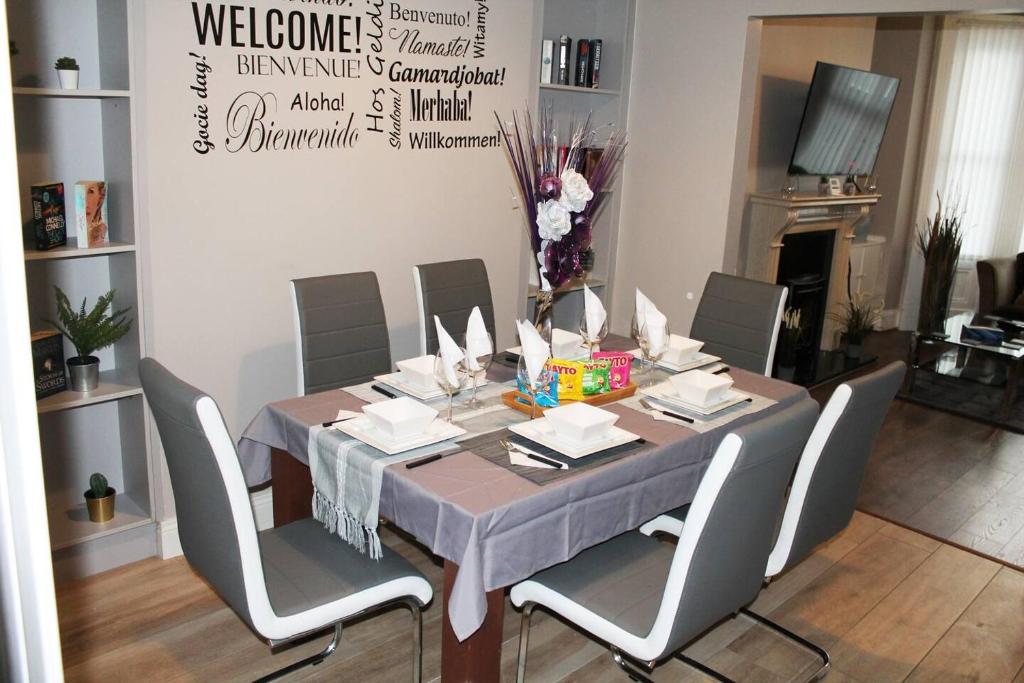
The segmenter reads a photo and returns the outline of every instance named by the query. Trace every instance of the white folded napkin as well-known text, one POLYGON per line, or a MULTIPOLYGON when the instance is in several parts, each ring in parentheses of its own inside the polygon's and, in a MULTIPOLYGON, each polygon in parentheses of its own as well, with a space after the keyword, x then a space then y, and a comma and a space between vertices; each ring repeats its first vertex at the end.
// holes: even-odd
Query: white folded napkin
POLYGON ((513 450, 508 453, 511 464, 520 466, 544 469, 568 469, 568 466, 563 463, 557 468, 539 461, 531 459, 524 454, 513 450))
POLYGON ((448 384, 454 387, 459 387, 461 383, 458 373, 457 366, 465 357, 463 352, 444 328, 439 319, 435 314, 434 320, 438 336, 439 352, 441 356, 442 363, 446 380, 448 384))
POLYGON ((529 378, 532 384, 536 384, 538 378, 543 370, 545 364, 550 357, 551 352, 550 347, 540 335, 536 328, 529 321, 516 321, 522 348, 522 355, 525 361, 529 378))
POLYGON ((492 342, 490 338, 479 307, 474 307, 468 319, 466 334, 466 353, 468 368, 474 373, 481 369, 478 359, 482 356, 493 354, 492 342))
POLYGON ((607 316, 606 311, 599 297, 590 290, 588 286, 584 283, 584 294, 585 314, 587 335, 590 340, 596 340, 605 321, 607 316))
POLYGON ((647 325, 647 337, 650 347, 650 355, 659 356, 664 350, 668 340, 665 330, 667 323, 667 317, 659 311, 650 299, 637 288, 636 293, 636 312, 638 331, 647 325))

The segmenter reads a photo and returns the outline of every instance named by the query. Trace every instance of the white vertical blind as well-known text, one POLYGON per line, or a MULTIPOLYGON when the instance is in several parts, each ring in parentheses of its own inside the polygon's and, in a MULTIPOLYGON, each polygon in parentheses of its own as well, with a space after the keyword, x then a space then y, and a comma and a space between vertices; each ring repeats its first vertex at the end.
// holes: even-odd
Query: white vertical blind
POLYGON ((940 41, 930 147, 932 180, 923 182, 921 206, 929 216, 935 209, 935 190, 942 192, 945 202, 962 201, 964 212, 964 238, 961 258, 970 259, 1013 255, 1022 250, 1024 232, 1024 22, 1013 18, 957 17, 945 19, 940 41))

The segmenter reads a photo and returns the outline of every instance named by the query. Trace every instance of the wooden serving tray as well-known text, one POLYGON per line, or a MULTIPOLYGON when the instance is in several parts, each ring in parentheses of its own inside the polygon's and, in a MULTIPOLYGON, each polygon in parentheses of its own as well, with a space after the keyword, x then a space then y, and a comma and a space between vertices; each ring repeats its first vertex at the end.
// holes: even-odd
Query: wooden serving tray
MULTIPOLYGON (((607 392, 586 397, 580 401, 567 400, 561 401, 559 405, 566 405, 571 403, 580 402, 598 406, 615 402, 633 396, 639 387, 634 383, 630 383, 625 387, 607 392)), ((505 405, 526 414, 531 414, 531 400, 530 395, 514 390, 502 393, 502 399, 505 405)), ((537 405, 536 414, 541 414, 549 408, 537 405)))

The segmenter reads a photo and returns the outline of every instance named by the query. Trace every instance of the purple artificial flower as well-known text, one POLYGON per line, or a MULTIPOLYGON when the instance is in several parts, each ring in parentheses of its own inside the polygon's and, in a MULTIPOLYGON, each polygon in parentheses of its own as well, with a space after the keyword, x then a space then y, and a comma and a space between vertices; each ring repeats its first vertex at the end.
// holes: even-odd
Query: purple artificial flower
POLYGON ((579 213, 572 216, 572 227, 571 232, 572 240, 579 251, 585 250, 589 248, 592 237, 592 232, 591 219, 585 214, 579 213))
POLYGON ((539 195, 545 199, 551 199, 555 200, 560 199, 562 187, 562 182, 559 177, 551 175, 546 175, 541 178, 539 186, 539 195))

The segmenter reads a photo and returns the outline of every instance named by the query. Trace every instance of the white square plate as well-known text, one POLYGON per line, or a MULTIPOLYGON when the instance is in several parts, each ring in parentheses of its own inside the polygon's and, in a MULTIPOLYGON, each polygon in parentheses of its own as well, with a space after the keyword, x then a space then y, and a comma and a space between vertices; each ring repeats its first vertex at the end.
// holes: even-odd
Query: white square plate
POLYGON ((541 417, 531 421, 513 424, 508 427, 510 431, 556 451, 570 458, 577 459, 640 439, 637 435, 615 426, 611 426, 603 439, 583 444, 574 444, 563 440, 558 437, 553 428, 545 418, 541 417))
POLYGON ((424 433, 401 440, 394 440, 374 427, 368 417, 359 417, 339 423, 334 427, 340 431, 389 455, 393 455, 455 438, 466 433, 466 430, 437 418, 424 433))
MULTIPOLYGON (((447 396, 446 392, 439 387, 431 389, 425 389, 419 386, 407 382, 400 371, 373 377, 376 381, 398 390, 414 398, 425 401, 447 396)), ((477 388, 487 385, 490 381, 485 378, 479 378, 477 388)), ((472 386, 471 380, 465 380, 462 389, 464 391, 472 386)))
POLYGON ((640 389, 641 394, 655 399, 664 404, 678 406, 686 410, 702 415, 710 415, 747 400, 750 396, 735 389, 728 390, 722 400, 706 406, 701 406, 687 402, 676 395, 670 383, 667 380, 651 387, 640 389))
MULTIPOLYGON (((693 359, 682 364, 676 364, 661 360, 655 361, 656 366, 674 373, 678 373, 712 364, 721 360, 719 357, 702 352, 698 352, 693 359)), ((627 352, 638 359, 642 359, 642 355, 640 349, 634 349, 627 352)))

